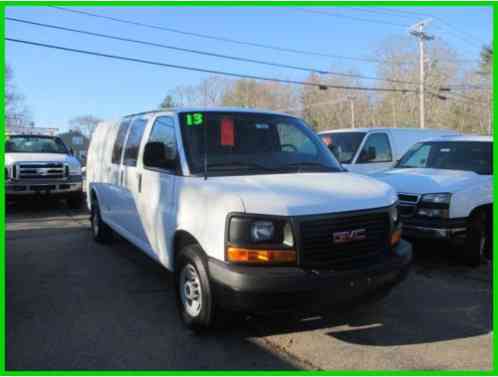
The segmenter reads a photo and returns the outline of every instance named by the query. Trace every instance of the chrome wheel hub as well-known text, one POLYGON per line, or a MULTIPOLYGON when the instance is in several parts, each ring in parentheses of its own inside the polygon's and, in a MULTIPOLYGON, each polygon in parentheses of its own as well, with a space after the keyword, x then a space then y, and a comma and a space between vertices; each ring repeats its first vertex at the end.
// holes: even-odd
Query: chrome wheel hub
POLYGON ((196 317, 200 314, 202 307, 202 289, 199 276, 196 270, 192 264, 187 264, 182 268, 180 275, 180 286, 179 286, 181 302, 184 307, 186 312, 192 317, 196 317))

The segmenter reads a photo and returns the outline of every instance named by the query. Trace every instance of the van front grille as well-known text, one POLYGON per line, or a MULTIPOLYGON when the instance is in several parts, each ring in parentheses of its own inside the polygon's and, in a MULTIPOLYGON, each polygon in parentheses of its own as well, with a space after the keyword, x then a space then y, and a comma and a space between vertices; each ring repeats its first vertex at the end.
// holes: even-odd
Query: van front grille
POLYGON ((325 216, 300 222, 301 250, 301 265, 305 268, 324 268, 338 270, 350 270, 359 268, 379 262, 389 246, 388 242, 390 227, 389 216, 387 212, 355 214, 350 216, 335 215, 325 216))

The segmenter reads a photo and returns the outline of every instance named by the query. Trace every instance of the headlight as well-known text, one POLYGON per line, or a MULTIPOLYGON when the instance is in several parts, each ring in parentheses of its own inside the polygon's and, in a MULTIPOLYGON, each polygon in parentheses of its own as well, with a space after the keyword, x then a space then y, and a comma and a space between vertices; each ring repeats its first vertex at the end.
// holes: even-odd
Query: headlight
POLYGON ((421 201, 423 203, 447 204, 449 205, 451 198, 451 194, 449 193, 438 193, 434 194, 426 194, 422 196, 421 201))
POLYGON ((425 217, 440 218, 448 218, 449 216, 449 211, 448 209, 434 208, 419 208, 417 211, 417 215, 425 217))
POLYGON ((274 235, 274 226, 272 222, 268 221, 255 221, 251 226, 251 239, 256 242, 260 242, 269 241, 273 239, 274 235))
POLYGON ((427 194, 422 196, 416 212, 418 216, 434 218, 449 218, 449 207, 451 199, 451 193, 437 193, 435 194, 427 194))
POLYGON ((77 165, 70 165, 69 168, 69 174, 72 175, 80 175, 82 174, 81 167, 77 165))
POLYGON ((294 248, 294 238, 291 224, 286 218, 279 218, 271 219, 240 215, 234 215, 229 218, 226 251, 226 260, 235 263, 262 264, 295 264, 297 257, 294 248))

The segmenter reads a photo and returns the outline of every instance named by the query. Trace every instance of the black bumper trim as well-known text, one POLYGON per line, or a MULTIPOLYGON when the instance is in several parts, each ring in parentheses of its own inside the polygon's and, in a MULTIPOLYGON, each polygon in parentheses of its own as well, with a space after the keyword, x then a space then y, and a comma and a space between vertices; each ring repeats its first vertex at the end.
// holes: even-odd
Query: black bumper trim
POLYGON ((209 271, 217 302, 223 307, 236 310, 270 311, 288 308, 319 305, 345 300, 373 293, 385 287, 392 287, 405 278, 411 265, 412 257, 412 249, 410 244, 404 240, 394 250, 392 256, 383 263, 358 270, 337 272, 329 270, 304 270, 298 267, 271 267, 231 265, 214 259, 209 259, 209 271))
POLYGON ((468 221, 467 218, 447 219, 432 219, 414 218, 412 219, 402 219, 403 225, 403 236, 409 238, 439 239, 450 240, 461 238, 466 235, 468 221))

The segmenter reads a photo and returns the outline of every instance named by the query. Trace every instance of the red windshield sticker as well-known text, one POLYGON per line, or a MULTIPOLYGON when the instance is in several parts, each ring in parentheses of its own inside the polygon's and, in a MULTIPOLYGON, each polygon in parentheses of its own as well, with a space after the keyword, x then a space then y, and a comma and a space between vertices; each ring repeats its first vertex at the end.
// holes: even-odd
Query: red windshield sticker
POLYGON ((229 118, 222 118, 221 123, 221 145, 224 146, 234 146, 235 142, 234 131, 234 123, 233 119, 229 118))
POLYGON ((332 137, 330 136, 324 136, 322 139, 325 144, 326 145, 328 146, 332 144, 332 137))

